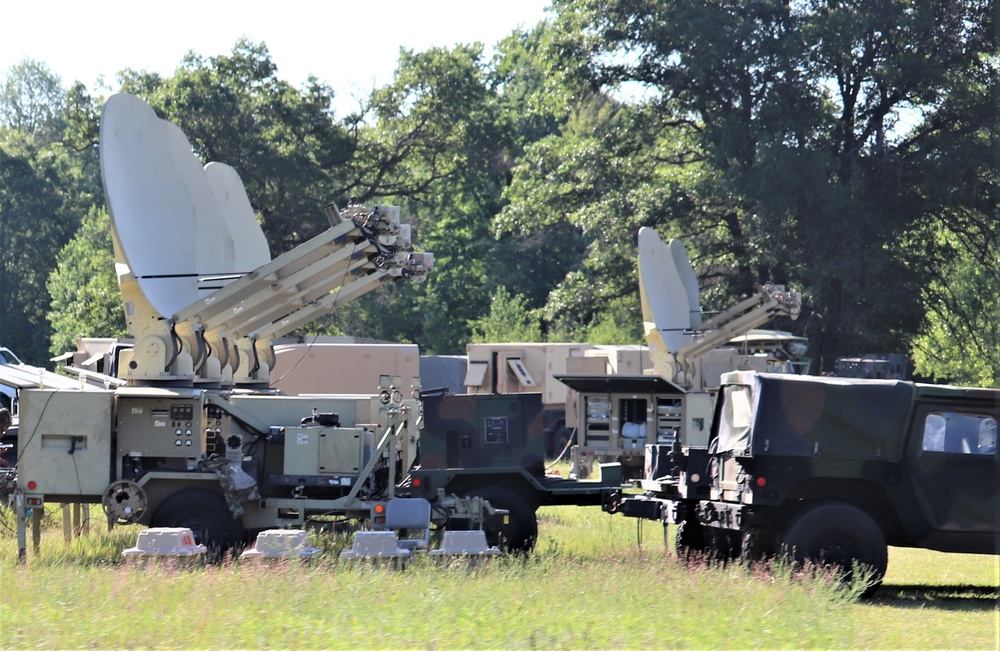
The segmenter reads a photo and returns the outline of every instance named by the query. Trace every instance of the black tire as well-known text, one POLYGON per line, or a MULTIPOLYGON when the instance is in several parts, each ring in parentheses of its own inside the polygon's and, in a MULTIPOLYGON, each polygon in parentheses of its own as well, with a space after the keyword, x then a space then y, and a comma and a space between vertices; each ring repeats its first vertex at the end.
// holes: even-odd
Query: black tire
POLYGON ((857 507, 846 503, 830 502, 812 508, 797 517, 786 530, 782 543, 785 551, 799 564, 809 561, 818 565, 834 567, 839 570, 846 584, 854 580, 854 565, 865 566, 871 572, 870 583, 863 596, 869 596, 879 589, 887 568, 887 547, 884 535, 878 524, 868 513, 857 507))
POLYGON ((738 559, 741 551, 741 544, 739 533, 734 531, 718 528, 708 528, 706 537, 711 559, 725 563, 738 559))
POLYGON ((678 560, 685 561, 705 558, 707 549, 704 530, 696 521, 684 520, 677 524, 674 545, 678 560))
POLYGON ((483 526, 489 546, 498 546, 509 552, 528 552, 532 550, 537 539, 538 530, 537 526, 536 507, 517 491, 505 486, 487 486, 474 488, 469 491, 469 496, 478 496, 488 501, 494 508, 508 510, 507 525, 504 525, 503 516, 487 516, 483 526))
POLYGON ((746 531, 741 534, 740 545, 740 559, 744 564, 749 565, 760 562, 774 555, 774 543, 773 536, 760 532, 752 532, 746 531))
POLYGON ((208 489, 186 489, 172 495, 162 502, 152 518, 151 527, 186 527, 192 530, 196 543, 205 545, 208 549, 207 558, 211 560, 219 560, 227 550, 243 542, 244 530, 242 523, 233 517, 222 495, 208 489))

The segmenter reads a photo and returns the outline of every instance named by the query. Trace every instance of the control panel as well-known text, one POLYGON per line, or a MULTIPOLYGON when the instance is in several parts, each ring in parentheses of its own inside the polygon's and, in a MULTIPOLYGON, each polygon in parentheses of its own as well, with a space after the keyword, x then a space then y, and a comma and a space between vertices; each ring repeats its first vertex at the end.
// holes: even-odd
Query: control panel
POLYGON ((197 462, 211 453, 223 453, 227 419, 219 408, 205 403, 201 392, 196 390, 176 390, 131 395, 119 393, 116 426, 120 457, 141 458, 166 458, 180 460, 167 466, 193 469, 197 462))
POLYGON ((240 437, 231 433, 231 419, 218 405, 206 404, 204 410, 204 421, 205 451, 208 456, 217 455, 226 457, 238 463, 242 458, 242 441, 240 437))

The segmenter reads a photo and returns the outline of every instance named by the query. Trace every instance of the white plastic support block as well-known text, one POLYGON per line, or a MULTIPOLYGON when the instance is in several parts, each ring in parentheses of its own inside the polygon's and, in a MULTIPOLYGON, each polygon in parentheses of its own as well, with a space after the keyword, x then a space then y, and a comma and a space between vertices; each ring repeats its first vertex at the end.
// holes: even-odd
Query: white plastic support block
POLYGON ((319 548, 308 546, 308 532, 301 530, 273 529, 258 533, 254 548, 244 551, 240 558, 246 559, 259 558, 310 558, 322 552, 319 548))
POLYGON ((445 531, 441 548, 429 552, 434 556, 496 556, 501 554, 500 548, 488 546, 486 539, 485 532, 481 530, 473 530, 469 531, 445 531))
POLYGON ((160 528, 150 528, 139 532, 136 546, 123 551, 124 557, 190 557, 202 555, 206 552, 206 545, 196 544, 192 530, 187 528, 158 527, 160 528))
POLYGON ((355 533, 352 548, 341 552, 340 558, 345 559, 361 558, 365 559, 392 558, 406 558, 411 555, 411 551, 399 547, 395 533, 391 531, 360 531, 355 533))

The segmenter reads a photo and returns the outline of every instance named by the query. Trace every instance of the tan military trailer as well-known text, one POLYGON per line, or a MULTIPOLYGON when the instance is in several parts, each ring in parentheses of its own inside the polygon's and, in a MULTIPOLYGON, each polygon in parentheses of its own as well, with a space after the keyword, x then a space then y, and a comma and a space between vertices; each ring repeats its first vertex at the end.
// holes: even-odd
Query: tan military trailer
POLYGON ((564 374, 586 374, 599 375, 620 374, 629 375, 642 374, 653 367, 647 347, 632 345, 598 345, 583 343, 536 343, 514 342, 509 343, 472 343, 467 346, 467 371, 464 383, 468 393, 478 395, 501 394, 540 393, 543 406, 543 435, 545 439, 545 451, 548 458, 570 457, 566 453, 567 446, 580 440, 578 434, 579 421, 576 416, 576 404, 578 397, 571 387, 557 379, 564 374))
MULTIPOLYGON (((389 281, 419 280, 434 266, 431 254, 412 252, 411 232, 394 206, 328 208, 329 229, 274 259, 236 171, 226 164, 199 162, 185 135, 138 97, 119 93, 106 100, 101 117, 101 173, 113 228, 114 259, 131 346, 107 351, 117 365, 117 378, 107 377, 104 385, 61 378, 70 385, 53 386, 42 378, 18 390, 22 402, 15 465, 0 473, 0 499, 9 497, 18 512, 18 539, 22 557, 26 547, 25 514, 39 515, 48 503, 102 503, 110 522, 191 527, 200 543, 219 548, 238 543, 252 531, 333 516, 376 521, 377 508, 391 498, 417 456, 421 406, 410 394, 410 382, 385 376, 379 391, 342 397, 284 397, 269 388, 275 359, 272 341, 389 281)), ((465 503, 440 496, 440 513, 455 518, 465 503)), ((463 511, 473 522, 483 514, 463 511)))

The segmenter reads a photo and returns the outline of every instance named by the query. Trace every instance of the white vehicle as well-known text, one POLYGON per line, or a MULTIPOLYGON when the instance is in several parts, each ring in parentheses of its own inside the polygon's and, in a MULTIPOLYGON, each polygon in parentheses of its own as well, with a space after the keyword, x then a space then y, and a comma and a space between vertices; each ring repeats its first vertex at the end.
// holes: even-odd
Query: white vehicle
MULTIPOLYGON (((17 403, 17 392, 15 388, 0 383, 0 407, 7 408, 12 414, 16 413, 17 403)), ((0 365, 22 365, 21 360, 9 349, 5 347, 0 347, 0 365)))

